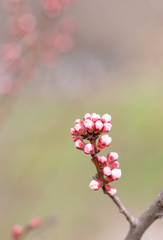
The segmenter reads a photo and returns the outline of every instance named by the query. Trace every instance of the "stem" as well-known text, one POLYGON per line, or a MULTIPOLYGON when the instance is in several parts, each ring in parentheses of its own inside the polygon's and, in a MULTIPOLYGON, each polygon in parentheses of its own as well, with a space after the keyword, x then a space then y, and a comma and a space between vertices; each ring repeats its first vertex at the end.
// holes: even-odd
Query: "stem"
POLYGON ((117 196, 110 196, 107 192, 103 192, 106 194, 110 197, 119 209, 120 213, 121 213, 125 216, 127 220, 130 224, 130 226, 135 227, 137 222, 137 219, 130 214, 129 212, 117 196))
POLYGON ((109 196, 113 201, 119 209, 120 213, 122 213, 126 218, 129 222, 131 226, 135 227, 136 223, 136 218, 133 217, 125 207, 117 196, 112 196, 107 193, 105 189, 105 183, 106 185, 104 178, 103 179, 103 174, 98 161, 97 153, 98 151, 97 152, 96 142, 96 138, 91 141, 91 142, 94 146, 95 152, 94 156, 93 154, 92 156, 97 170, 100 181, 104 182, 103 183, 103 192, 109 196))
POLYGON ((92 157, 95 164, 98 175, 101 182, 103 182, 103 184, 105 184, 104 181, 103 174, 101 169, 99 165, 97 154, 98 152, 96 146, 96 139, 98 138, 95 138, 89 142, 92 142, 90 143, 94 145, 95 154, 92 154, 92 157))
POLYGON ((163 190, 158 196, 156 199, 146 211, 137 219, 137 223, 135 228, 131 226, 129 232, 126 237, 125 240, 140 240, 144 233, 154 221, 158 219, 163 217, 163 190))

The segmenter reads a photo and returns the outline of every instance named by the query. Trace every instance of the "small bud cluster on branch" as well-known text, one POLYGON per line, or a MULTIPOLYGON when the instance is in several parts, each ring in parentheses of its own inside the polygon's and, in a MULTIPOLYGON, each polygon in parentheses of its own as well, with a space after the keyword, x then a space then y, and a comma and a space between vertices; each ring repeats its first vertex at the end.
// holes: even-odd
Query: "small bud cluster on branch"
POLYGON ((33 230, 41 226, 42 224, 42 219, 39 217, 35 217, 31 219, 27 226, 23 227, 19 225, 14 226, 12 230, 12 236, 14 240, 17 240, 21 238, 21 239, 25 237, 33 230))
POLYGON ((114 152, 110 152, 107 157, 98 155, 101 151, 103 149, 109 146, 112 140, 110 136, 106 135, 101 136, 101 134, 110 132, 112 126, 110 122, 112 117, 108 114, 104 114, 102 117, 98 114, 94 113, 91 114, 87 113, 83 118, 83 120, 77 119, 73 128, 70 129, 75 146, 78 149, 84 151, 85 154, 89 154, 93 157, 91 159, 93 164, 95 164, 98 173, 90 183, 89 185, 90 189, 95 190, 95 191, 102 187, 104 191, 106 191, 109 195, 113 196, 116 194, 117 190, 113 187, 107 184, 119 179, 121 176, 121 171, 119 168, 118 153, 114 152), (84 139, 90 142, 89 143, 85 143, 84 139))
POLYGON ((100 136, 101 134, 110 132, 112 125, 110 124, 111 116, 105 113, 102 117, 98 114, 94 113, 90 114, 88 113, 84 116, 83 120, 77 119, 73 128, 70 129, 71 135, 77 149, 84 151, 85 154, 89 154, 92 156, 91 160, 93 164, 95 164, 97 171, 96 175, 89 185, 92 190, 97 190, 102 187, 104 193, 108 195, 113 201, 116 205, 121 213, 125 216, 130 225, 130 228, 125 240, 140 240, 142 236, 149 226, 156 220, 163 217, 163 191, 159 195, 149 208, 138 218, 132 216, 122 203, 119 198, 115 195, 117 191, 114 187, 110 186, 110 182, 117 180, 121 177, 121 171, 119 168, 118 157, 118 153, 114 152, 110 152, 107 157, 98 155, 101 150, 110 145, 112 139, 107 135, 100 136), (90 142, 91 143, 85 143, 84 139, 90 142), (96 145, 97 139, 98 141, 96 145))

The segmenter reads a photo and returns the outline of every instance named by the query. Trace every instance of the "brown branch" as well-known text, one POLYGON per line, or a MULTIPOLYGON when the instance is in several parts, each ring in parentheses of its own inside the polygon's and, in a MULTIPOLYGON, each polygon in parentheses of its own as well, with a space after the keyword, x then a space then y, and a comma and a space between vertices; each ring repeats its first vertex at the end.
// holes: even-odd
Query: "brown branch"
POLYGON ((107 193, 105 189, 106 188, 103 188, 103 192, 109 196, 111 198, 118 208, 120 212, 121 213, 125 216, 127 220, 130 224, 130 226, 135 227, 137 223, 137 218, 133 217, 126 208, 121 201, 117 196, 112 196, 107 193))
POLYGON ((163 217, 163 191, 161 192, 160 193, 156 199, 148 209, 138 218, 136 218, 130 214, 128 210, 125 207, 117 196, 112 196, 108 194, 105 188, 105 180, 104 180, 102 171, 99 164, 97 154, 98 152, 96 146, 96 138, 91 140, 91 142, 94 146, 95 152, 96 153, 92 155, 96 168, 98 174, 99 180, 103 182, 103 190, 104 194, 107 194, 113 201, 119 209, 120 213, 122 213, 126 218, 130 225, 130 229, 125 239, 126 240, 140 240, 142 236, 149 226, 156 220, 163 217))
POLYGON ((135 227, 131 226, 128 234, 125 239, 126 240, 140 240, 144 233, 154 221, 158 219, 163 217, 163 190, 158 196, 156 199, 146 211, 138 218, 137 217, 137 222, 135 227))

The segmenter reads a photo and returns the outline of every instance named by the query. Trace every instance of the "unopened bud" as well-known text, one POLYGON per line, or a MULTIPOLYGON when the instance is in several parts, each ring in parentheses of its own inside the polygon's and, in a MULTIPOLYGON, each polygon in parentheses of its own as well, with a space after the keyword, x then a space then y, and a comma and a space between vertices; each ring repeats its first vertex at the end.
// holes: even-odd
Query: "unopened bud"
POLYGON ((78 133, 82 135, 84 135, 86 132, 84 125, 81 123, 77 123, 77 125, 76 123, 74 127, 77 132, 78 133))
POLYGON ((94 123, 95 122, 101 119, 101 116, 99 114, 93 113, 91 115, 91 119, 94 123))
POLYGON ((93 144, 87 143, 89 144, 86 144, 84 148, 84 152, 87 154, 94 154, 94 148, 93 144))
POLYGON ((92 180, 89 185, 89 187, 91 190, 95 190, 95 191, 102 187, 103 186, 102 182, 96 179, 94 180, 92 180))
POLYGON ((113 169, 111 175, 113 179, 114 180, 118 180, 121 176, 122 174, 121 169, 113 169))
POLYGON ((117 192, 116 188, 113 187, 109 185, 105 185, 105 188, 109 195, 114 196, 117 192))
POLYGON ((106 176, 110 176, 112 172, 110 168, 110 167, 107 166, 103 168, 103 174, 106 176))
POLYGON ((84 117, 83 118, 84 121, 87 119, 91 120, 91 114, 90 113, 86 113, 84 117))
POLYGON ((79 139, 75 141, 75 147, 80 150, 84 150, 85 143, 84 143, 82 139, 79 139))
POLYGON ((108 163, 113 163, 111 162, 117 161, 119 156, 118 153, 114 152, 110 152, 107 156, 107 159, 108 163))
POLYGON ((117 168, 119 168, 119 162, 117 161, 112 162, 114 163, 109 164, 109 165, 111 169, 111 170, 117 168))
POLYGON ((112 140, 111 137, 108 136, 108 135, 104 135, 101 137, 100 138, 98 142, 97 147, 98 150, 102 150, 104 148, 109 146, 112 140))
POLYGON ((95 122, 95 130, 96 132, 101 131, 103 127, 103 123, 99 120, 95 122))
POLYGON ((87 119, 84 121, 84 125, 86 129, 90 132, 93 132, 94 130, 94 125, 93 121, 89 120, 91 119, 87 119))
POLYGON ((109 123, 105 123, 104 122, 103 127, 102 133, 107 133, 111 131, 112 126, 113 125, 109 123))
POLYGON ((101 121, 104 123, 109 123, 111 120, 111 116, 109 114, 105 114, 101 117, 101 121))

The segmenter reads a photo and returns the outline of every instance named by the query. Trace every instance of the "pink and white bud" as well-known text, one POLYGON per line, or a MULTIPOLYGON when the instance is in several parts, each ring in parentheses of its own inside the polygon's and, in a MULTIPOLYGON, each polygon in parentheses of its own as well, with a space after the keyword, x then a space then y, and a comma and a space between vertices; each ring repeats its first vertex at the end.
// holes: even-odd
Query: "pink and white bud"
POLYGON ((91 115, 91 119, 94 123, 95 122, 101 119, 101 116, 99 114, 93 113, 91 115))
POLYGON ((18 225, 17 225, 13 227, 12 231, 12 235, 14 239, 19 239, 23 232, 23 230, 22 226, 18 225))
POLYGON ((104 148, 109 146, 112 140, 112 138, 107 135, 104 135, 100 137, 98 142, 97 147, 98 150, 102 150, 104 148))
POLYGON ((86 113, 84 117, 83 118, 84 122, 86 119, 90 119, 91 121, 91 114, 90 113, 86 113))
POLYGON ((107 159, 108 163, 113 163, 111 162, 117 161, 119 156, 118 153, 114 152, 110 152, 107 156, 107 159))
POLYGON ((94 149, 94 145, 89 143, 85 145, 84 149, 84 153, 89 154, 94 154, 95 153, 94 149))
POLYGON ((111 120, 111 116, 109 114, 105 114, 101 117, 101 121, 104 123, 109 123, 111 120))
POLYGON ((122 174, 121 169, 113 169, 111 175, 111 176, 113 179, 114 180, 118 180, 121 176, 122 174))
POLYGON ((99 120, 98 119, 95 123, 95 131, 97 132, 102 130, 103 128, 103 123, 99 120))
POLYGON ((116 188, 113 187, 109 185, 105 185, 105 188, 109 195, 114 196, 117 192, 116 188))
POLYGON ((103 127, 102 133, 107 133, 111 131, 112 126, 113 125, 109 123, 105 123, 104 122, 103 127))
POLYGON ((32 228, 36 228, 41 226, 42 222, 42 219, 40 217, 36 217, 32 219, 31 220, 29 224, 32 228))
POLYGON ((118 168, 119 168, 119 162, 117 161, 112 162, 114 163, 109 164, 109 165, 111 169, 112 170, 118 168))
POLYGON ((93 132, 94 130, 94 125, 93 121, 89 120, 91 119, 87 119, 84 121, 84 125, 86 129, 90 132, 93 132))
POLYGON ((110 167, 107 166, 103 168, 103 174, 106 176, 110 176, 112 172, 110 168, 110 167))
POLYGON ((96 179, 94 180, 92 180, 89 185, 89 187, 91 190, 95 190, 96 191, 103 186, 102 182, 96 179))
POLYGON ((85 135, 86 133, 86 131, 84 125, 80 123, 77 123, 77 125, 76 123, 74 127, 78 134, 85 135))
POLYGON ((75 141, 75 147, 80 150, 84 150, 85 144, 82 139, 79 139, 75 141))
POLYGON ((83 124, 83 121, 80 119, 76 119, 75 122, 75 124, 83 124))
POLYGON ((76 132, 75 128, 71 128, 70 131, 71 135, 73 135, 77 134, 77 130, 76 132))
POLYGON ((108 159, 104 156, 98 156, 98 160, 100 164, 106 164, 107 160, 108 159))

